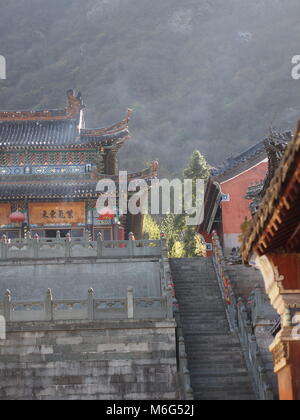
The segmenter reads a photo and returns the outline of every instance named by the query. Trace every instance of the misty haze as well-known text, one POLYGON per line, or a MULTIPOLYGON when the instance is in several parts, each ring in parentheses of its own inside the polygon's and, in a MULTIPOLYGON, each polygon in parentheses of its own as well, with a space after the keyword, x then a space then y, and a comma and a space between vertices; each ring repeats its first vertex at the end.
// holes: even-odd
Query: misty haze
POLYGON ((266 136, 271 125, 281 130, 294 128, 294 122, 300 113, 297 84, 291 77, 291 58, 299 53, 300 35, 298 22, 300 3, 296 0, 162 0, 91 0, 84 2, 77 0, 11 0, 7 2, 2 0, 0 18, 0 52, 7 60, 7 79, 0 84, 0 108, 5 109, 43 109, 65 105, 64 92, 70 88, 80 90, 88 107, 86 114, 88 126, 107 125, 120 119, 128 107, 135 109, 131 125, 132 138, 121 154, 124 169, 135 170, 137 160, 143 164, 152 159, 160 159, 161 173, 168 176, 181 174, 185 161, 194 149, 200 149, 210 163, 215 166, 232 154, 237 154, 266 136))

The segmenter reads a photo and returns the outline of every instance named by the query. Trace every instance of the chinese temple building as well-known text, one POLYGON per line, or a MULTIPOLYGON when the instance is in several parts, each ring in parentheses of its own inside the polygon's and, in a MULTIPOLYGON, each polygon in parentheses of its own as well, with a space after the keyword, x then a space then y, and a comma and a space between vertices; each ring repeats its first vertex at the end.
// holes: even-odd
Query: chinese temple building
POLYGON ((212 170, 211 176, 206 187, 204 203, 204 219, 202 224, 198 227, 198 231, 205 239, 207 243, 211 242, 212 231, 216 231, 221 240, 224 251, 227 256, 240 247, 240 238, 242 227, 246 219, 250 220, 253 213, 253 207, 257 206, 255 200, 262 191, 266 181, 271 173, 270 168, 270 149, 272 145, 285 145, 291 140, 291 133, 287 132, 283 134, 272 132, 269 138, 262 141, 236 157, 230 158, 220 167, 212 170))
MULTIPOLYGON (((121 239, 128 237, 129 232, 133 232, 137 238, 141 235, 143 217, 122 215, 112 210, 110 215, 100 216, 96 209, 96 201, 99 195, 95 190, 99 179, 110 178, 118 182, 118 151, 130 136, 128 126, 132 110, 129 110, 124 120, 108 128, 92 129, 85 128, 83 103, 80 93, 76 96, 71 89, 67 94, 67 109, 25 112, 0 112, 0 235, 6 234, 11 239, 23 237, 29 229, 32 235, 37 234, 41 237, 54 237, 59 229, 62 237, 70 232, 73 237, 82 237, 88 231, 94 240, 100 231, 106 240, 121 239)), ((154 177, 157 168, 150 167, 139 173, 129 175, 129 180, 137 178, 147 179, 154 177)))
POLYGON ((259 267, 264 278, 266 289, 272 304, 282 319, 278 332, 270 350, 273 354, 275 370, 278 376, 280 400, 300 400, 300 123, 299 121, 296 133, 292 141, 287 147, 280 164, 263 197, 258 210, 251 223, 245 236, 242 248, 242 256, 245 263, 253 262, 259 267))

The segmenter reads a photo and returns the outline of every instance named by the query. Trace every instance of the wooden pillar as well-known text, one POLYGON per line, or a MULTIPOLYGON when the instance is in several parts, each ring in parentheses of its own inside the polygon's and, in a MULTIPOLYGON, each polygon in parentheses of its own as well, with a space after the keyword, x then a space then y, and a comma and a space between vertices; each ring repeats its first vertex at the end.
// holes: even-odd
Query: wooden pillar
POLYGON ((127 234, 131 231, 134 235, 136 239, 142 239, 143 233, 144 215, 141 214, 135 215, 128 214, 127 217, 127 234))
POLYGON ((278 377, 280 400, 300 400, 300 255, 296 254, 271 254, 256 258, 257 264, 263 274, 266 290, 270 298, 272 304, 281 317, 281 330, 276 337, 270 348, 273 355, 274 365, 274 370, 278 377))
POLYGON ((106 157, 106 173, 109 175, 118 175, 118 156, 116 151, 109 151, 106 157))
POLYGON ((285 341, 284 338, 280 338, 274 342, 270 348, 273 354, 274 362, 274 369, 278 378, 279 394, 280 400, 289 401, 300 400, 300 341, 285 341))

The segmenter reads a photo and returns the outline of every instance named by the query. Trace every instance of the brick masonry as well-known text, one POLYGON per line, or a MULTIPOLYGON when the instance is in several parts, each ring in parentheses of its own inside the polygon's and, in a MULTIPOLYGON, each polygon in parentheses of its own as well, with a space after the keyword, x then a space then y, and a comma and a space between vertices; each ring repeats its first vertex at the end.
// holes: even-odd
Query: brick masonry
POLYGON ((159 400, 180 399, 180 389, 177 369, 175 335, 175 321, 146 321, 124 320, 126 321, 84 322, 47 322, 13 323, 8 325, 7 340, 0 340, 0 400, 150 400, 159 400))

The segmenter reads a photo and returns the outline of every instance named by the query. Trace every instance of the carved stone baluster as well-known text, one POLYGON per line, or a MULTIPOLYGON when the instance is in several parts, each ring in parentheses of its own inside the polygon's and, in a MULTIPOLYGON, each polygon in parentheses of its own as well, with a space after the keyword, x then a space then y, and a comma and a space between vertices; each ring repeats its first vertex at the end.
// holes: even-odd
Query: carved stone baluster
POLYGON ((133 232, 129 233, 129 249, 130 257, 133 257, 135 252, 134 253, 135 249, 135 238, 133 233, 131 233, 133 232))
POLYGON ((93 319, 94 321, 94 292, 93 288, 90 288, 88 291, 88 319, 92 321, 93 319))
POLYGON ((100 231, 97 236, 97 258, 102 258, 103 254, 103 237, 100 231))
POLYGON ((36 260, 39 256, 39 239, 40 239, 38 234, 36 233, 34 236, 34 240, 33 244, 34 250, 34 257, 36 260))
POLYGON ((132 287, 129 287, 127 290, 127 311, 128 319, 134 319, 134 291, 132 287))
POLYGON ((1 259, 5 260, 7 259, 8 247, 8 240, 6 235, 5 234, 2 236, 1 245, 1 259))
POLYGON ((52 290, 50 289, 48 289, 45 302, 45 320, 48 321, 52 321, 53 319, 53 299, 52 290))
POLYGON ((164 232, 161 232, 160 236, 161 250, 162 258, 168 258, 168 256, 167 241, 166 236, 164 232))
POLYGON ((66 235, 65 246, 65 257, 67 258, 71 258, 71 242, 72 240, 70 232, 66 235))
POLYGON ((191 385, 190 376, 190 372, 188 368, 188 361, 186 352, 185 347, 184 339, 181 335, 178 340, 179 344, 179 352, 180 368, 183 381, 183 384, 185 396, 184 396, 186 400, 194 400, 193 391, 191 385))
POLYGON ((12 298, 10 290, 7 290, 5 294, 3 303, 4 309, 4 316, 6 321, 9 322, 11 319, 11 304, 12 298))
POLYGON ((86 228, 85 235, 85 241, 89 243, 91 240, 91 235, 89 230, 87 229, 86 228))
POLYGON ((171 286, 168 286, 167 290, 166 301, 167 307, 167 311, 166 316, 167 314, 167 319, 173 319, 174 316, 173 311, 173 290, 171 286))

